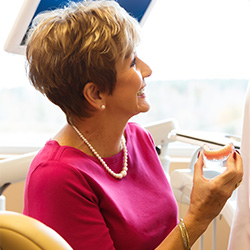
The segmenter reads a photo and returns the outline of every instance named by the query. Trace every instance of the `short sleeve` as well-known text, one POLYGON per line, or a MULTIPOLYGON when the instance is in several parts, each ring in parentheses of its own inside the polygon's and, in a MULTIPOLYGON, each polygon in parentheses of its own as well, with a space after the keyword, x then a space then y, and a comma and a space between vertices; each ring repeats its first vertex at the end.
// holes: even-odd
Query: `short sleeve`
POLYGON ((86 177, 79 171, 66 164, 51 161, 45 164, 41 164, 32 172, 25 189, 25 204, 24 213, 37 219, 55 230, 75 249, 114 249, 112 240, 105 222, 98 206, 98 200, 90 186, 86 177))

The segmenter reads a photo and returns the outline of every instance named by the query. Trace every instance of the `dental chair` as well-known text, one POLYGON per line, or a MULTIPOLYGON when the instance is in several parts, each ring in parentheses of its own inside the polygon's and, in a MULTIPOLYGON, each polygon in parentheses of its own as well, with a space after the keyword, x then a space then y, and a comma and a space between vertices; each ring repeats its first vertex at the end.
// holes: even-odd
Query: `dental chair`
POLYGON ((43 250, 41 249, 50 250, 54 250, 58 249, 63 250, 73 250, 70 246, 60 235, 50 228, 37 220, 19 213, 8 211, 0 211, 0 249, 7 250, 43 250))

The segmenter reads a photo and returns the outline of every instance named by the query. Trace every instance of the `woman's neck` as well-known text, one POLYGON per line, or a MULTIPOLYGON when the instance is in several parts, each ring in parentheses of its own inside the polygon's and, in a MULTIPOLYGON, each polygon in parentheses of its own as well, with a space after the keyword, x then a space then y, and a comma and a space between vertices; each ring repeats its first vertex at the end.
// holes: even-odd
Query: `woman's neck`
MULTIPOLYGON (((101 121, 97 119, 89 118, 83 120, 75 119, 74 124, 73 124, 79 131, 87 140, 93 147, 98 153, 102 157, 109 157, 114 155, 121 151, 122 147, 121 146, 121 138, 124 133, 125 128, 127 123, 123 124, 119 122, 103 120, 101 121)), ((61 145, 66 145, 71 146, 77 148, 87 154, 92 155, 94 154, 89 150, 88 146, 84 142, 71 125, 67 124, 54 138, 61 145)))

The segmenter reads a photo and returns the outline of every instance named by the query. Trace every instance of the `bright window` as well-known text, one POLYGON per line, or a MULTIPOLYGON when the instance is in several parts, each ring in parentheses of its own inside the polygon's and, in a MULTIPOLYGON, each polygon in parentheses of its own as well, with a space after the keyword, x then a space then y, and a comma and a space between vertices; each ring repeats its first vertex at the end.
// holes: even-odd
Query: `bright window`
MULTIPOLYGON (((139 56, 150 65, 153 70, 153 74, 147 81, 147 96, 151 103, 151 109, 148 113, 142 114, 132 119, 142 124, 172 117, 176 118, 182 129, 220 131, 240 135, 245 94, 250 72, 250 0, 158 0, 153 10, 143 28, 143 41, 138 51, 139 56)), ((1 2, 0 17, 1 33, 0 40, 0 63, 1 67, 0 82, 0 146, 40 146, 57 132, 65 124, 65 118, 62 112, 39 93, 31 87, 25 75, 24 58, 23 56, 9 54, 3 51, 3 45, 23 1, 17 0, 1 2)))

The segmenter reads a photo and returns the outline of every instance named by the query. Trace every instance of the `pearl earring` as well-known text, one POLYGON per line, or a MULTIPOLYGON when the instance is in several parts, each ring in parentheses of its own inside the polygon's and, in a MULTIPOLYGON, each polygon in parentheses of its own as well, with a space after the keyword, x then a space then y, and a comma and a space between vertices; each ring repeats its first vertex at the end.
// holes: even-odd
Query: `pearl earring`
POLYGON ((101 109, 104 110, 105 109, 105 105, 101 105, 101 109))

